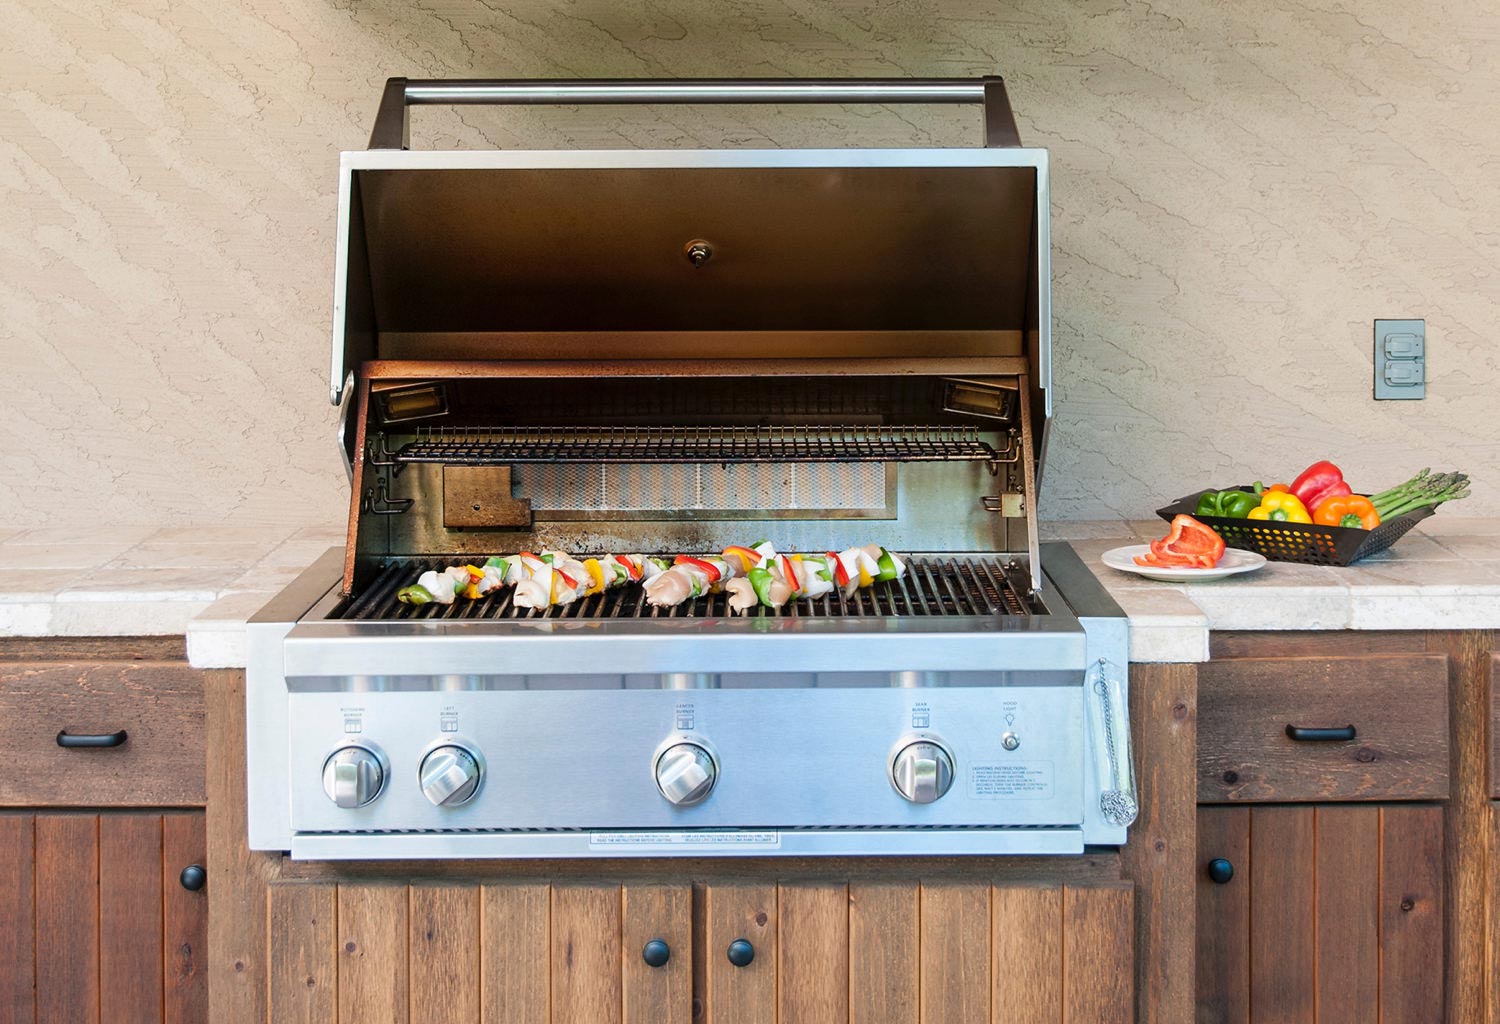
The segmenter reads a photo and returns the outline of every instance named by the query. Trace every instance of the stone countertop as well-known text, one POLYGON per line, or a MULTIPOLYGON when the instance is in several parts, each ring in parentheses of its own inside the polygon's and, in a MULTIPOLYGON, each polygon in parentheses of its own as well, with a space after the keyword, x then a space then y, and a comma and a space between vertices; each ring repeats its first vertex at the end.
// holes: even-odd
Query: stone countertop
POLYGON ((1100 556, 1112 547, 1142 543, 1165 536, 1168 526, 1163 520, 1051 524, 1051 530, 1070 542, 1131 619, 1131 656, 1134 661, 1207 661, 1209 631, 1250 630, 1323 630, 1482 629, 1500 626, 1500 518, 1446 518, 1440 514, 1424 521, 1389 549, 1346 568, 1271 562, 1253 573, 1201 584, 1163 583, 1104 567, 1100 556))
MULTIPOLYGON (((329 528, 207 527, 142 528, 106 527, 95 529, 0 530, 0 636, 186 635, 190 661, 203 668, 244 666, 244 622, 326 549, 344 544, 344 531, 329 528)), ((1207 660, 1210 630, 1383 629, 1473 629, 1500 626, 1500 520, 1438 517, 1424 521, 1392 549, 1346 569, 1273 563, 1254 573, 1217 582, 1189 585, 1156 582, 1103 567, 1099 556, 1111 547, 1147 541, 1166 534, 1161 520, 1051 523, 1043 526, 1045 539, 1069 540, 1130 617, 1132 660, 1162 662, 1207 660)))
POLYGON ((102 527, 94 528, 48 528, 21 530, 0 528, 0 637, 186 635, 190 660, 200 667, 243 667, 244 622, 328 547, 344 545, 343 529, 275 527, 102 527))

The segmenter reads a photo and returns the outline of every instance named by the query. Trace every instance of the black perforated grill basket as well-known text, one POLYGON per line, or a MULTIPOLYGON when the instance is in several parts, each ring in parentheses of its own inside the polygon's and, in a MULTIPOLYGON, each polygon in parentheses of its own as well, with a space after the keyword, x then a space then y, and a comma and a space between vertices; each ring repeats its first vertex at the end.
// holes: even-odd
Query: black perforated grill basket
POLYGON ((1269 560, 1317 565, 1346 566, 1389 547, 1422 520, 1432 515, 1436 508, 1424 508, 1386 520, 1373 530, 1284 522, 1194 515, 1198 500, 1206 493, 1216 493, 1217 488, 1193 493, 1157 510, 1158 515, 1169 521, 1178 514, 1191 515, 1220 534, 1228 546, 1257 552, 1269 560))

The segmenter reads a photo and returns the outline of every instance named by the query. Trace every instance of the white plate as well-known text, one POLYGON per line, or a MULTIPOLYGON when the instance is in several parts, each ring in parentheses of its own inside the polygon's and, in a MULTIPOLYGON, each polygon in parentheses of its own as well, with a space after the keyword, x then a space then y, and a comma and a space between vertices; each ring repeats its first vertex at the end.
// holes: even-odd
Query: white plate
POLYGON ((1267 558, 1257 553, 1235 548, 1227 548, 1217 565, 1212 568, 1160 567, 1140 566, 1133 559, 1150 551, 1149 545, 1142 544, 1119 547, 1106 552, 1101 557, 1105 565, 1116 570, 1135 574, 1151 579, 1170 582, 1207 582, 1257 570, 1266 564, 1267 558))

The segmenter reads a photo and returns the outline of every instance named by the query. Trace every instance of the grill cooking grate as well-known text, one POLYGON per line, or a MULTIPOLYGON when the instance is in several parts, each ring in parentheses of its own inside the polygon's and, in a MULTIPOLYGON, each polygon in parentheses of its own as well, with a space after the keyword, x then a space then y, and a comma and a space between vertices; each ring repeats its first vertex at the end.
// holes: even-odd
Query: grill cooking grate
MULTIPOLYGON (((995 556, 928 555, 907 557, 908 573, 902 580, 870 585, 846 600, 839 591, 819 599, 792 601, 778 612, 760 606, 748 613, 751 618, 802 618, 1024 615, 1046 613, 1039 601, 1028 593, 1029 576, 1023 567, 995 556)), ((396 601, 396 593, 424 572, 456 563, 454 559, 413 559, 390 560, 364 593, 348 601, 331 617, 344 620, 581 619, 688 618, 730 617, 726 594, 712 594, 666 610, 647 605, 641 585, 629 584, 562 606, 538 610, 517 608, 511 603, 512 587, 473 602, 460 598, 451 605, 409 606, 396 601)))
POLYGON ((543 462, 632 463, 817 462, 1008 461, 980 437, 976 428, 959 426, 849 426, 633 427, 420 428, 415 438, 392 454, 397 464, 413 462, 458 465, 482 465, 543 462))

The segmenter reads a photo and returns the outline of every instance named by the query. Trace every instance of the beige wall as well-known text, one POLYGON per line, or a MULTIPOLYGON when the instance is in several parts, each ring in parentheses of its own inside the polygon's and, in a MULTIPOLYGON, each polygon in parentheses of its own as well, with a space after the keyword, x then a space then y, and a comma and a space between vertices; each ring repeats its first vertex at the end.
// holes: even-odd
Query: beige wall
MULTIPOLYGON (((1479 480, 1464 513, 1487 512, 1500 492, 1500 268, 1500 14, 1495 3, 1380 2, 924 3, 705 2, 374 0, 12 0, 0 21, 0 526, 93 522, 338 523, 346 501, 324 381, 331 295, 337 152, 363 146, 384 76, 1007 75, 1024 140, 1053 150, 1057 410, 1043 510, 1050 517, 1136 516, 1199 484, 1289 476, 1310 459, 1331 454, 1368 488, 1395 481, 1426 464, 1463 467, 1479 480), (1417 404, 1370 400, 1372 317, 1427 317, 1430 349, 1429 398, 1417 404)), ((413 136, 417 146, 616 147, 975 144, 979 129, 972 109, 724 110, 418 111, 413 136)))

